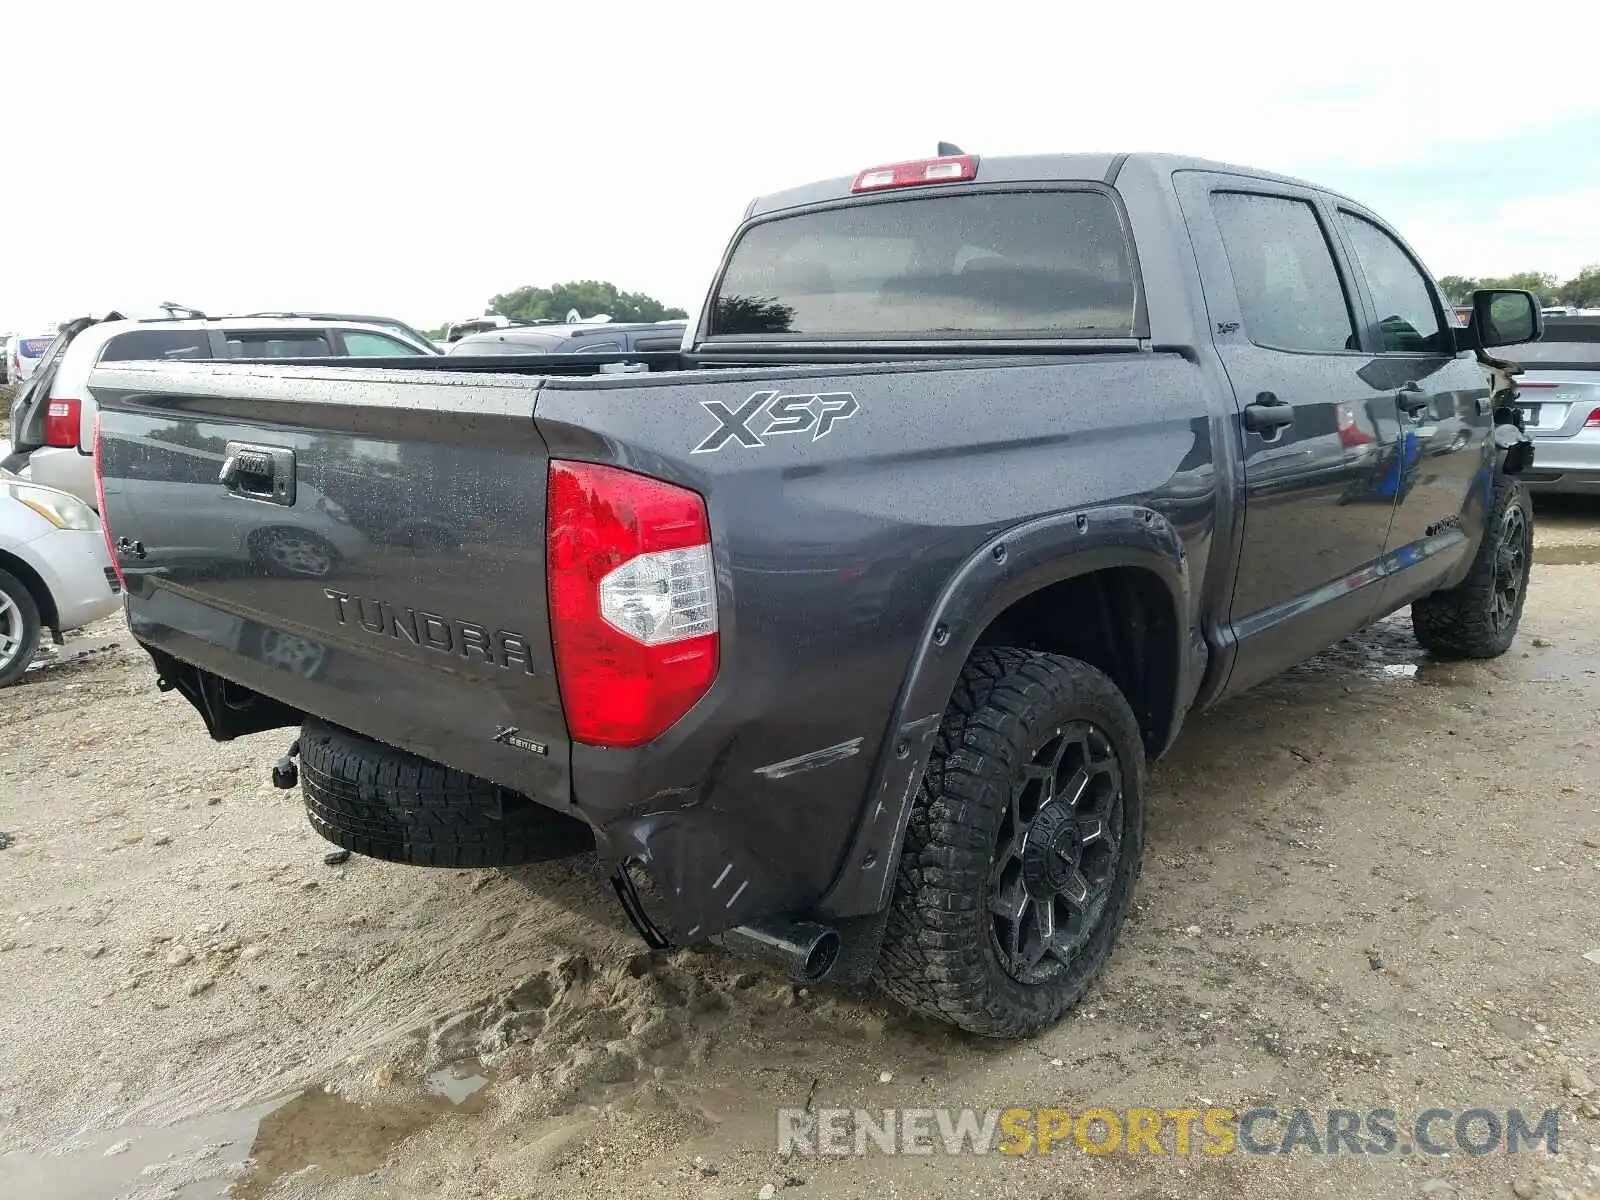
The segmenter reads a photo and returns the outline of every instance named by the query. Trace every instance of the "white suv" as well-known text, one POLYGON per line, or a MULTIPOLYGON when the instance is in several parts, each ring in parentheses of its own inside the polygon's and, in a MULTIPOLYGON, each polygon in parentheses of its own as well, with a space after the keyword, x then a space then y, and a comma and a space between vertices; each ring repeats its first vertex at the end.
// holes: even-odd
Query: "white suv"
POLYGON ((388 326, 324 319, 262 316, 179 320, 82 319, 66 324, 26 384, 18 391, 11 413, 12 453, 0 466, 39 484, 67 491, 92 506, 97 506, 92 459, 96 407, 86 385, 95 364, 109 361, 408 356, 439 354, 437 348, 388 326))

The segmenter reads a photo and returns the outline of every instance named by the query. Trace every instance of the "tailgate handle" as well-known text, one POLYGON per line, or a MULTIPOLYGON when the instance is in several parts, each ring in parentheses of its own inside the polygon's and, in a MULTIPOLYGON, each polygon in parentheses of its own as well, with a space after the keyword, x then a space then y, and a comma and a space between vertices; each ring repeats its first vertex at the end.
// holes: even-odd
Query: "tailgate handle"
POLYGON ((241 497, 289 506, 294 505, 296 472, 293 449, 229 441, 226 445, 224 461, 218 477, 219 481, 230 493, 241 497))

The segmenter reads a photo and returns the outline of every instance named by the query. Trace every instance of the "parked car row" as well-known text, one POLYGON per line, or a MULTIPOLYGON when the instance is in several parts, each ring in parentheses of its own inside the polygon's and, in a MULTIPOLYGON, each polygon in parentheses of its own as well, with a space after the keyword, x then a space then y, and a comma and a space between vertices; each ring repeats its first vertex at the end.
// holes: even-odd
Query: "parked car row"
POLYGON ((12 403, 12 453, 0 466, 38 483, 61 489, 98 508, 92 466, 95 403, 86 386, 91 371, 99 363, 135 361, 189 361, 237 358, 378 357, 436 355, 439 351, 424 337, 397 323, 361 323, 341 317, 259 315, 250 317, 145 320, 121 318, 83 318, 66 324, 39 358, 12 403))
MULTIPOLYGON (((93 465, 96 406, 86 382, 95 365, 142 360, 169 361, 239 358, 438 356, 441 352, 424 334, 389 318, 320 313, 257 313, 245 317, 214 319, 198 315, 158 319, 84 318, 66 323, 56 332, 6 340, 6 375, 19 385, 11 413, 12 446, 0 466, 0 688, 19 680, 34 658, 47 629, 58 643, 64 634, 118 610, 122 587, 113 568, 99 517, 93 465)), ((338 537, 329 538, 321 529, 297 530, 291 527, 273 536, 252 538, 240 550, 269 570, 313 572, 318 554, 337 554, 338 537)), ((340 530, 334 505, 316 505, 323 526, 340 530)), ((218 462, 197 458, 190 469, 215 481, 218 462)), ((214 540, 224 532, 208 525, 203 531, 214 540)))
MULTIPOLYGON (((97 408, 87 380, 98 365, 138 361, 178 362, 225 359, 376 358, 555 354, 616 354, 679 349, 685 322, 531 324, 493 321, 443 347, 404 322, 376 315, 299 311, 217 318, 172 304, 163 318, 85 317, 38 335, 5 338, 5 376, 19 385, 11 412, 12 442, 0 460, 0 688, 22 677, 48 629, 55 638, 114 611, 122 599, 101 530, 93 461, 97 408)), ((232 545, 237 559, 268 575, 319 577, 367 545, 337 500, 304 486, 300 504, 272 529, 257 529, 237 510, 219 511, 220 525, 201 507, 189 536, 196 546, 232 545)), ((184 451, 151 441, 141 461, 156 483, 139 498, 183 509, 195 486, 215 487, 224 447, 184 451), (172 494, 156 502, 163 487, 172 494)), ((442 534, 430 525, 413 523, 383 533, 384 540, 405 544, 437 541, 442 534)))
POLYGON ((33 335, 13 334, 7 336, 4 342, 4 382, 19 384, 28 379, 47 350, 55 335, 51 333, 33 335))

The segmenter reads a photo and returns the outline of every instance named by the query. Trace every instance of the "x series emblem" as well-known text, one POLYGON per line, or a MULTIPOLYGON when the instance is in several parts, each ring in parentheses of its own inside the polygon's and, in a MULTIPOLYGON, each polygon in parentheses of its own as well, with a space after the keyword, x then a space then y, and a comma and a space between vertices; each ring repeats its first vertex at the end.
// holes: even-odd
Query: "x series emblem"
POLYGON ((715 452, 732 443, 751 449, 764 447, 766 438, 782 435, 812 433, 811 441, 819 440, 830 432, 837 423, 855 416, 860 408, 851 392, 806 393, 781 395, 774 389, 755 393, 735 409, 719 401, 704 400, 700 403, 718 422, 718 427, 691 451, 696 454, 715 452), (759 419, 765 421, 758 434, 751 426, 759 419))

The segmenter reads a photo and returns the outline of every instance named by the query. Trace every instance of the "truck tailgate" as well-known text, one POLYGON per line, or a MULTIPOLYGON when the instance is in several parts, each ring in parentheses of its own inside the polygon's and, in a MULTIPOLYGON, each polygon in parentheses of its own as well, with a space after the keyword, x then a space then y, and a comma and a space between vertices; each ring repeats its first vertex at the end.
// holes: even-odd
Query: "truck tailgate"
POLYGON ((538 378, 316 367, 121 364, 96 371, 90 388, 100 407, 104 511, 127 583, 130 623, 143 643, 283 703, 497 782, 561 808, 570 805, 569 754, 550 642, 544 560, 547 455, 532 418, 538 378))

